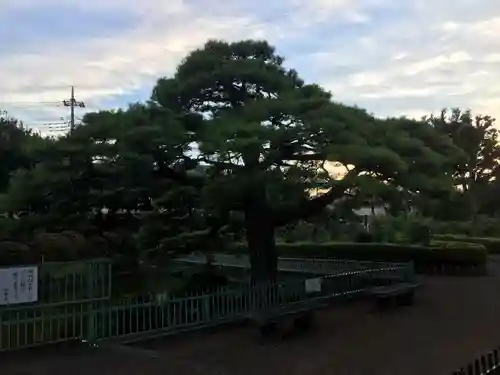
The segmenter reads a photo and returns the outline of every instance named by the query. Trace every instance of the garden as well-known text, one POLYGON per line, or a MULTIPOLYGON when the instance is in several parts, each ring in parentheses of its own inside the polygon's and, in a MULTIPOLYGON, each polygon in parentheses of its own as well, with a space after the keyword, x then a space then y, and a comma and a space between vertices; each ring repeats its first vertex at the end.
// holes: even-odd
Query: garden
MULTIPOLYGON (((279 282, 278 258, 285 257, 404 263, 410 262, 418 274, 468 277, 472 279, 487 275, 489 262, 500 252, 500 184, 498 180, 500 153, 494 119, 456 108, 418 120, 406 118, 379 118, 361 108, 335 101, 332 94, 316 84, 304 82, 296 71, 285 67, 283 58, 268 42, 251 40, 230 43, 213 39, 187 56, 171 77, 158 78, 147 100, 122 109, 86 113, 80 126, 60 138, 44 138, 24 127, 20 119, 0 118, 0 267, 7 268, 35 265, 53 270, 37 276, 46 283, 40 286, 40 303, 63 302, 71 291, 74 300, 96 303, 101 298, 117 301, 145 299, 165 293, 173 298, 228 287, 230 278, 210 261, 214 254, 248 255, 251 268, 251 285, 279 282), (209 261, 201 267, 180 273, 171 269, 177 258, 193 253, 203 253, 209 261), (96 277, 83 264, 94 264, 98 260, 109 266, 96 277), (102 291, 99 296, 88 295, 91 285, 102 291), (59 302, 42 293, 48 290, 57 294, 59 302)), ((122 314, 120 319, 133 319, 122 314)))

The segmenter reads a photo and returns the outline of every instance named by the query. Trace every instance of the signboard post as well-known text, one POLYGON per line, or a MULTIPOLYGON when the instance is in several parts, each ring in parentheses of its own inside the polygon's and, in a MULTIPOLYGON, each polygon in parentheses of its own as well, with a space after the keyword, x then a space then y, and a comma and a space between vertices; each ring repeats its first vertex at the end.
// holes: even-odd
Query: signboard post
POLYGON ((5 305, 10 305, 37 302, 38 298, 38 267, 33 266, 31 267, 16 267, 0 268, 0 306, 5 305))

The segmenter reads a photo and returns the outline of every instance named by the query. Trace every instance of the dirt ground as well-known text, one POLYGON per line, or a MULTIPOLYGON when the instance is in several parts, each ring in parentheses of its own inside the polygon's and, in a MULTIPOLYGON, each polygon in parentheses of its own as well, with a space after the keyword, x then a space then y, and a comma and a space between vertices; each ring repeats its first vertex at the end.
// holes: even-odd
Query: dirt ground
MULTIPOLYGON (((0 357, 0 368, 2 375, 43 375, 48 374, 69 375, 132 375, 136 374, 207 375, 311 375, 450 375, 453 370, 469 362, 477 356, 500 345, 500 271, 493 276, 477 278, 425 277, 423 287, 419 292, 414 306, 380 312, 367 302, 329 308, 319 313, 316 330, 306 335, 281 341, 261 342, 255 329, 248 327, 225 329, 217 332, 195 333, 146 343, 133 348, 97 349, 57 349, 34 353, 27 357, 27 353, 0 357)), ((500 268, 500 263, 493 263, 493 268, 500 268)))

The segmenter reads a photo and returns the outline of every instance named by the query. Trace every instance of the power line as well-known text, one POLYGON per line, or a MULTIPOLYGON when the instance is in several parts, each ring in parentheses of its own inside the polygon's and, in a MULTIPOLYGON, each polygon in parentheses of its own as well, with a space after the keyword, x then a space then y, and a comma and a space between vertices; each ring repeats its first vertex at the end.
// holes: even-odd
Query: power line
POLYGON ((50 122, 48 123, 44 123, 41 125, 45 126, 60 125, 64 125, 68 126, 69 125, 68 122, 50 122))
MULTIPOLYGON (((63 126, 68 127, 71 132, 75 129, 75 108, 86 108, 84 101, 77 101, 75 97, 74 90, 74 86, 72 86, 70 98, 60 101, 0 101, 0 108, 4 106, 20 108, 33 107, 38 107, 47 105, 54 106, 59 106, 70 107, 70 121, 62 123, 57 123, 51 122, 38 125, 35 127, 39 127, 41 126, 45 128, 55 125, 63 126)), ((7 112, 5 111, 0 111, 0 116, 4 115, 6 118, 7 112)))
POLYGON ((69 130, 70 125, 68 120, 68 122, 54 122, 40 124, 34 125, 31 126, 41 129, 45 129, 60 128, 66 128, 69 130))
MULTIPOLYGON (((2 108, 9 107, 15 111, 19 109, 39 109, 43 106, 56 106, 63 107, 63 101, 4 101, 0 101, 0 117, 8 118, 9 111, 2 108)), ((41 126, 48 126, 43 124, 47 121, 41 120, 37 125, 30 121, 24 123, 28 128, 35 129, 41 126)), ((64 120, 64 118, 60 116, 60 120, 64 120)), ((48 121, 47 124, 51 124, 48 121)))
POLYGON ((56 101, 50 102, 0 102, 0 108, 9 108, 14 111, 19 110, 46 110, 47 107, 63 107, 63 101, 57 102, 56 101))
POLYGON ((42 124, 36 127, 41 131, 51 133, 64 133, 70 130, 70 123, 69 121, 65 121, 63 122, 51 122, 42 124))
POLYGON ((68 130, 69 129, 65 128, 63 129, 40 129, 40 131, 49 134, 59 134, 61 133, 66 134, 68 130))
POLYGON ((22 102, 14 101, 0 101, 0 105, 11 105, 15 106, 22 105, 36 105, 61 104, 61 102, 59 101, 20 101, 22 102))

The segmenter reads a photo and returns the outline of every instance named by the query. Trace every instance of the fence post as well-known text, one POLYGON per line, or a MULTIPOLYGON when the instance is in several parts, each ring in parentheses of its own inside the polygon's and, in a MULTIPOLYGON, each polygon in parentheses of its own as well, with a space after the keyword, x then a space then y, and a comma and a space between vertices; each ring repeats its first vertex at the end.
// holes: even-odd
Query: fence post
POLYGON ((497 365, 494 363, 493 354, 493 353, 491 352, 487 354, 487 365, 489 370, 491 370, 497 365))
POLYGON ((480 374, 482 373, 481 368, 481 363, 479 359, 478 359, 474 361, 474 368, 475 374, 481 375, 480 374))
POLYGON ((414 262, 412 261, 409 262, 403 265, 404 273, 404 280, 402 281, 414 282, 416 278, 415 273, 414 262))
POLYGON ((86 281, 87 297, 89 301, 87 302, 86 315, 86 323, 83 334, 86 341, 91 342, 95 339, 95 316, 93 296, 93 267, 93 263, 89 261, 86 274, 86 281))
POLYGON ((210 306, 211 294, 202 295, 204 294, 201 295, 202 299, 202 308, 203 312, 202 312, 204 319, 205 322, 209 322, 213 319, 212 318, 210 310, 210 306))

